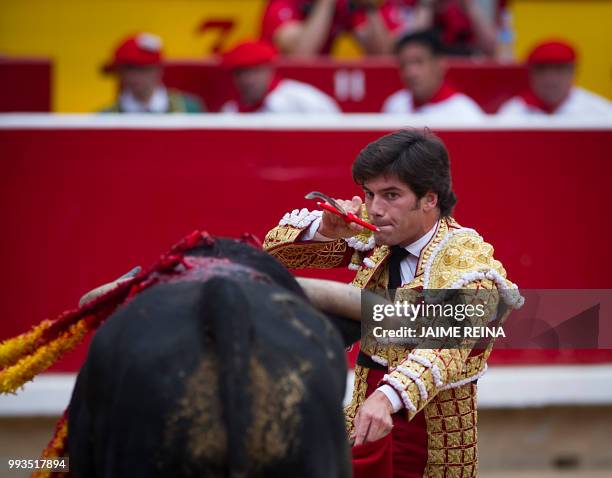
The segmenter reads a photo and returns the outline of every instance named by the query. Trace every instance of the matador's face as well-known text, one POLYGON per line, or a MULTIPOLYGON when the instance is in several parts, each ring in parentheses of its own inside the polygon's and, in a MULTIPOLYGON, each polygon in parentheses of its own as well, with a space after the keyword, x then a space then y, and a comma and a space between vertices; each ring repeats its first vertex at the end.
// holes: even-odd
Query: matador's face
POLYGON ((437 194, 429 193, 419 200, 407 184, 401 181, 397 176, 384 175, 366 181, 363 185, 365 196, 365 203, 370 221, 379 228, 380 232, 375 233, 376 244, 406 246, 414 242, 428 231, 431 227, 431 218, 437 203, 437 194))

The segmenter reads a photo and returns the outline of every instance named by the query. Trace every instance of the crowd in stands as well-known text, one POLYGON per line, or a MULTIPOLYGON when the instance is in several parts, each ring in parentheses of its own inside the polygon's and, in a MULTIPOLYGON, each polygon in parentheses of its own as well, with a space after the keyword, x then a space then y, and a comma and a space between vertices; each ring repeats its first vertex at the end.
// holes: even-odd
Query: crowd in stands
MULTIPOLYGON (((447 59, 451 56, 494 58, 500 47, 499 29, 493 16, 485 14, 478 0, 269 0, 263 15, 260 39, 240 42, 220 57, 220 67, 227 71, 234 86, 234 97, 226 98, 220 111, 224 113, 251 113, 256 112, 333 114, 342 112, 335 100, 310 84, 283 77, 276 70, 275 63, 278 58, 316 58, 330 53, 337 38, 342 32, 350 32, 366 55, 394 54, 404 88, 389 96, 383 104, 381 113, 442 115, 447 118, 470 120, 485 115, 478 103, 451 84, 446 77, 447 59)), ((535 46, 525 62, 528 72, 528 88, 502 105, 496 114, 512 117, 529 115, 612 117, 612 105, 610 101, 575 85, 578 56, 575 48, 565 40, 544 40, 535 46)), ((162 81, 163 62, 161 38, 149 33, 142 33, 126 38, 117 48, 112 59, 104 68, 105 72, 117 76, 118 92, 115 103, 102 111, 121 113, 199 113, 207 110, 200 98, 167 88, 162 81)), ((503 11, 505 0, 495 0, 499 11, 503 11)))
POLYGON ((462 55, 481 54, 491 56, 495 55, 496 31, 494 24, 484 13, 477 0, 270 0, 265 11, 262 24, 262 38, 275 45, 284 55, 299 56, 329 53, 337 37, 343 32, 351 32, 366 54, 383 54, 392 52, 396 41, 408 32, 433 29, 437 31, 449 54, 462 55))

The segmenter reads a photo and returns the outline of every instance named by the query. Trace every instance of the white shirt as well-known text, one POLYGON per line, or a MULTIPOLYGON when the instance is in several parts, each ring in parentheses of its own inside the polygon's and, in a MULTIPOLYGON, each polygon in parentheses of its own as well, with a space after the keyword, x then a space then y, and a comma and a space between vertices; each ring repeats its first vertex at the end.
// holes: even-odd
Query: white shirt
POLYGON ((519 96, 515 96, 504 103, 498 111, 498 115, 509 116, 553 116, 557 117, 561 116, 570 117, 601 117, 612 118, 612 103, 605 98, 579 87, 573 87, 567 98, 551 115, 533 106, 529 105, 519 96))
POLYGON ((147 103, 142 103, 133 95, 131 91, 123 91, 119 98, 120 108, 122 112, 131 113, 166 113, 169 108, 169 102, 168 93, 165 87, 161 86, 156 88, 153 94, 147 103))
MULTIPOLYGON (((256 111, 262 113, 308 113, 331 114, 340 113, 340 110, 334 99, 324 93, 313 86, 305 83, 289 79, 282 79, 276 88, 271 91, 265 98, 262 107, 256 111)), ((222 106, 221 111, 227 113, 235 113, 239 111, 238 103, 234 100, 230 100, 222 106)))
MULTIPOLYGON (((405 247, 410 254, 400 262, 400 273, 402 285, 409 283, 414 279, 419 258, 423 249, 425 248, 435 234, 439 224, 438 220, 435 225, 423 236, 414 242, 405 247)), ((377 389, 384 393, 391 403, 393 410, 393 414, 402 409, 404 405, 400 398, 392 387, 388 385, 383 385, 377 389)), ((312 222, 309 228, 302 233, 301 240, 308 241, 312 239, 319 228, 321 221, 321 217, 312 222)))
POLYGON ((388 97, 385 101, 382 108, 382 112, 388 114, 412 114, 443 115, 449 118, 456 119, 477 119, 482 117, 484 113, 474 100, 462 93, 457 92, 445 100, 433 103, 427 103, 417 108, 414 104, 412 93, 407 90, 403 89, 388 97))
POLYGON ((410 253, 410 254, 400 262, 401 285, 403 285, 412 281, 416 274, 416 268, 418 264, 418 260, 423 249, 428 244, 435 233, 438 225, 439 220, 426 234, 416 241, 404 248, 410 253))

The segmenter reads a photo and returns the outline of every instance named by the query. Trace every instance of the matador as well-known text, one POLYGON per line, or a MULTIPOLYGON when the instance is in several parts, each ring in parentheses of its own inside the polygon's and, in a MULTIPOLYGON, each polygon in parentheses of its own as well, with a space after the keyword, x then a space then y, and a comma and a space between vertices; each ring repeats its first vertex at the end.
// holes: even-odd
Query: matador
MULTIPOLYGON (((342 208, 361 216, 379 229, 374 233, 327 212, 298 210, 285 214, 278 226, 268 232, 263 246, 289 269, 349 267, 357 272, 351 284, 363 290, 395 289, 408 295, 429 290, 455 289, 484 292, 487 314, 500 324, 512 309, 521 307, 523 300, 516 285, 507 279, 504 267, 493 255, 494 249, 474 229, 463 227, 451 216, 457 199, 452 189, 449 157, 443 142, 430 132, 403 130, 385 136, 371 143, 360 152, 352 166, 353 180, 363 188, 365 203, 359 197, 338 201, 342 208)), ((393 477, 472 477, 477 475, 477 381, 486 371, 492 344, 481 347, 412 348, 406 345, 383 346, 364 337, 355 368, 352 400, 345 410, 347 429, 357 445, 391 436, 393 477)))

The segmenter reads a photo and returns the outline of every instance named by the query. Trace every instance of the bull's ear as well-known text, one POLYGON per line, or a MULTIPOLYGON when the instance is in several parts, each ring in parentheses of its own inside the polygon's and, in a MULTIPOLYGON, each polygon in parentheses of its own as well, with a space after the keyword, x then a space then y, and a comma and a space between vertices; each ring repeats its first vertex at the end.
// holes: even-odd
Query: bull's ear
POLYGON ((335 314, 325 314, 328 318, 342 336, 343 342, 345 347, 349 347, 361 339, 361 323, 335 314))

